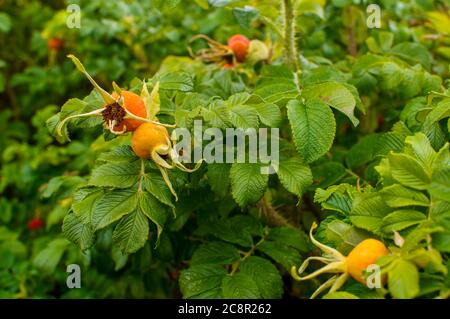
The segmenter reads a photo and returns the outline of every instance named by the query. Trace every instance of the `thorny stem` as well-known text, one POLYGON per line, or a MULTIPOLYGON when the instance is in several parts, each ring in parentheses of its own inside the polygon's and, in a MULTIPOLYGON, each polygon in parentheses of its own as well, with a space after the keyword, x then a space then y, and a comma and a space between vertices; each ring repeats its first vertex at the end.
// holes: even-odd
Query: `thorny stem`
POLYGON ((300 71, 299 62, 296 45, 296 41, 295 36, 296 32, 295 25, 295 18, 294 9, 293 5, 292 0, 281 0, 281 6, 283 17, 284 38, 285 60, 287 65, 296 73, 300 71))
POLYGON ((267 222, 270 226, 276 227, 285 226, 289 226, 289 223, 286 219, 286 218, 279 214, 273 206, 263 197, 258 204, 260 211, 265 218, 267 222))
MULTIPOLYGON (((347 28, 348 46, 348 51, 351 56, 356 57, 358 49, 357 50, 357 45, 355 37, 355 19, 352 17, 350 26, 347 28)), ((352 16, 352 12, 352 8, 350 5, 347 9, 348 12, 350 17, 352 16)))

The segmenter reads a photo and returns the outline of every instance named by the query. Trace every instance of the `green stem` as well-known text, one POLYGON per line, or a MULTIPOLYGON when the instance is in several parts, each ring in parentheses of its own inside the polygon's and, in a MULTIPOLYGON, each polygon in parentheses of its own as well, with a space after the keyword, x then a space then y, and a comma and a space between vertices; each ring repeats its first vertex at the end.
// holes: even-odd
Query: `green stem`
POLYGON ((282 12, 283 16, 284 39, 285 59, 286 64, 296 73, 300 71, 299 62, 296 45, 296 41, 295 34, 296 36, 295 22, 296 24, 294 10, 292 0, 282 0, 281 5, 282 12))
POLYGON ((258 246, 266 240, 267 236, 267 234, 265 234, 256 244, 252 246, 252 247, 248 252, 244 253, 244 256, 239 260, 232 265, 232 270, 230 274, 231 275, 232 275, 236 272, 239 267, 240 264, 247 258, 254 254, 258 246))

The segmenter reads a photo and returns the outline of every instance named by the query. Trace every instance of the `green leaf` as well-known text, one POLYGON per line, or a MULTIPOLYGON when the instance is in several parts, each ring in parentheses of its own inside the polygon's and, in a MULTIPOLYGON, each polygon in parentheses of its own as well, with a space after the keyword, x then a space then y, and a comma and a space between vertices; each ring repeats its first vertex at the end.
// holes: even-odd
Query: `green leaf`
POLYGON ((93 189, 89 188, 85 188, 79 190, 74 196, 74 200, 71 208, 76 215, 86 224, 92 224, 93 222, 92 217, 97 204, 104 194, 104 190, 96 188, 93 189))
POLYGON ((426 117, 424 124, 425 127, 431 127, 431 125, 445 118, 450 117, 450 98, 448 98, 441 101, 430 111, 426 117))
POLYGON ((302 97, 308 100, 314 100, 319 99, 326 104, 332 107, 346 115, 350 120, 355 127, 359 124, 359 120, 354 116, 354 110, 356 105, 356 101, 353 95, 346 86, 340 83, 336 82, 326 82, 324 83, 318 84, 311 86, 305 87, 302 93, 302 97))
POLYGON ((11 30, 12 26, 12 22, 10 17, 7 13, 3 12, 0 12, 0 32, 7 33, 11 30))
POLYGON ((336 127, 335 119, 331 110, 326 104, 317 100, 311 100, 304 104, 297 100, 292 100, 287 104, 289 123, 290 121, 294 141, 300 155, 304 158, 307 163, 311 163, 322 156, 331 148, 334 138, 336 127))
POLYGON ((284 105, 289 100, 298 97, 300 93, 298 83, 297 85, 298 80, 291 70, 284 66, 265 66, 262 71, 262 75, 253 93, 260 97, 268 103, 272 103, 280 105, 284 105))
POLYGON ((54 272, 57 266, 60 261, 62 256, 70 243, 68 240, 61 238, 57 238, 48 243, 46 247, 37 254, 33 260, 33 264, 39 269, 49 274, 54 272))
POLYGON ((436 198, 450 202, 450 168, 442 169, 434 172, 432 178, 432 182, 429 186, 428 190, 431 195, 436 198))
POLYGON ((382 219, 391 212, 391 208, 387 205, 381 196, 375 193, 370 193, 366 194, 362 193, 356 196, 354 200, 352 209, 350 213, 350 219, 353 224, 358 227, 364 229, 377 233, 382 225, 382 219))
POLYGON ((428 174, 431 174, 432 166, 436 157, 436 153, 429 141, 427 137, 422 133, 418 133, 413 136, 409 136, 405 139, 405 143, 410 145, 413 154, 419 161, 425 169, 428 174))
POLYGON ((290 270, 293 265, 299 265, 301 261, 301 258, 298 250, 290 246, 283 243, 284 242, 266 240, 257 246, 257 250, 265 254, 275 261, 281 264, 287 271, 291 271, 290 270))
POLYGON ((83 223, 81 219, 74 213, 69 213, 64 219, 62 229, 64 236, 69 240, 79 246, 81 250, 85 250, 91 247, 94 243, 94 230, 91 224, 83 223))
POLYGON ((417 206, 423 206, 427 207, 429 204, 429 200, 427 196, 421 192, 408 188, 398 184, 395 184, 384 188, 380 193, 387 204, 391 207, 417 206))
POLYGON ((317 0, 303 0, 298 2, 297 1, 297 5, 296 9, 300 15, 307 14, 305 13, 310 13, 314 14, 323 19, 325 19, 324 13, 324 9, 323 7, 325 3, 325 1, 317 0))
POLYGON ((227 164, 217 163, 212 163, 207 165, 207 175, 208 181, 213 191, 219 195, 223 197, 226 195, 230 186, 230 182, 229 177, 230 173, 231 165, 227 164))
POLYGON ((180 277, 179 281, 180 289, 184 298, 192 298, 198 295, 207 293, 209 291, 213 291, 221 287, 222 281, 224 277, 227 273, 227 271, 219 265, 215 264, 203 264, 201 265, 196 265, 182 271, 180 277))
POLYGON ((58 142, 63 143, 64 143, 71 140, 70 139, 68 133, 67 125, 64 126, 61 130, 61 135, 58 134, 57 131, 58 124, 60 123, 61 119, 60 113, 58 113, 49 118, 46 122, 46 126, 50 134, 55 137, 58 142))
POLYGON ((374 235, 362 229, 357 228, 340 220, 334 219, 330 217, 321 222, 316 236, 322 241, 329 244, 333 245, 337 249, 344 254, 347 254, 362 241, 374 235))
POLYGON ((388 284, 389 290, 393 297, 397 299, 410 299, 415 297, 419 292, 419 274, 417 269, 415 265, 403 259, 399 259, 394 262, 393 267, 389 267, 388 278, 388 284))
POLYGON ((258 287, 256 283, 252 278, 252 277, 244 273, 238 273, 234 275, 229 275, 224 277, 222 283, 222 291, 224 299, 256 299, 261 298, 258 287))
POLYGON ((157 243, 158 243, 162 231, 167 219, 167 211, 163 205, 153 196, 149 193, 145 192, 138 193, 139 197, 139 206, 141 210, 157 227, 157 243))
POLYGON ((264 124, 270 127, 277 127, 279 126, 282 119, 280 108, 275 104, 259 104, 253 106, 258 114, 260 121, 264 124))
POLYGON ((240 129, 258 128, 259 124, 258 115, 256 109, 251 106, 245 105, 240 105, 229 108, 230 112, 230 120, 233 126, 240 129))
POLYGON ((262 236, 262 228, 260 223, 254 218, 250 216, 241 215, 237 215, 230 218, 226 218, 219 220, 213 220, 207 224, 207 232, 216 237, 228 242, 232 243, 237 244, 244 247, 251 247, 253 244, 252 236, 262 236))
POLYGON ((138 208, 120 220, 113 232, 112 238, 114 243, 119 247, 124 254, 130 254, 135 252, 143 247, 148 238, 149 230, 148 220, 145 214, 138 208))
POLYGON ((243 207, 256 203, 264 194, 268 181, 268 175, 261 173, 261 164, 255 163, 234 163, 231 168, 230 172, 231 188, 233 197, 240 206, 243 207))
POLYGON ((138 182, 139 176, 140 167, 139 163, 130 163, 123 162, 119 163, 104 164, 98 167, 93 170, 91 177, 89 181, 89 185, 104 187, 129 188, 138 182))
POLYGON ((281 298, 283 293, 283 284, 281 276, 276 267, 272 263, 265 259, 257 256, 250 256, 241 263, 239 269, 240 273, 244 274, 252 278, 256 284, 258 288, 259 293, 262 298, 268 299, 272 299, 281 298))
POLYGON ((300 197, 304 194, 306 190, 313 182, 312 173, 308 165, 302 162, 301 158, 296 157, 286 158, 285 157, 280 159, 279 167, 277 173, 280 180, 283 186, 290 192, 300 197))
POLYGON ((229 109, 223 101, 219 100, 215 100, 210 104, 209 109, 203 108, 201 113, 204 119, 209 123, 211 127, 215 127, 224 129, 231 126, 230 117, 230 113, 229 109))
POLYGON ((425 171, 423 166, 415 159, 411 156, 405 154, 401 154, 391 153, 388 157, 391 169, 392 177, 405 186, 420 190, 425 190, 428 186, 430 182, 430 178, 425 171))
POLYGON ((426 47, 419 43, 414 43, 404 42, 406 43, 401 43, 393 47, 390 52, 395 55, 400 57, 405 60, 414 63, 420 63, 428 70, 430 69, 432 60, 431 54, 429 52, 426 47))
POLYGON ((204 264, 217 264, 224 265, 231 264, 236 261, 240 259, 239 251, 232 245, 226 243, 220 242, 211 242, 201 246, 194 253, 190 262, 191 266, 199 265, 204 264))
POLYGON ((155 197, 162 203, 172 208, 174 208, 173 200, 173 196, 164 180, 159 171, 147 171, 143 178, 142 182, 143 187, 151 194, 155 197))
POLYGON ((383 232, 387 233, 391 233, 395 231, 400 231, 409 227, 420 223, 426 219, 426 215, 418 211, 412 210, 399 210, 391 213, 383 218, 381 227, 383 232))
POLYGON ((351 211, 353 199, 353 194, 357 191, 354 187, 348 184, 344 183, 343 184, 335 185, 330 187, 325 190, 320 188, 316 189, 316 192, 314 197, 314 201, 321 203, 323 209, 333 210, 341 213, 347 217, 351 211))
POLYGON ((233 8, 232 12, 237 21, 242 28, 250 28, 252 21, 259 16, 259 11, 255 8, 250 6, 246 6, 242 8, 233 8))
POLYGON ((136 191, 128 189, 124 190, 114 190, 106 193, 99 199, 92 216, 93 225, 96 230, 103 228, 118 220, 132 211, 136 209, 137 204, 137 200, 136 191))
POLYGON ((183 72, 170 72, 166 73, 153 77, 153 83, 156 84, 159 80, 160 90, 175 90, 184 92, 188 92, 193 90, 193 80, 189 73, 183 72))
POLYGON ((276 227, 270 229, 267 239, 268 240, 281 243, 285 245, 296 249, 301 252, 305 253, 309 251, 310 247, 308 240, 308 238, 305 233, 300 230, 296 228, 290 227, 276 227))
POLYGON ((101 161, 111 163, 131 163, 134 161, 138 160, 138 159, 131 147, 132 146, 126 145, 121 145, 108 152, 101 153, 98 158, 98 161, 101 161))
POLYGON ((368 163, 374 160, 375 158, 377 147, 377 142, 380 137, 380 134, 370 134, 372 135, 367 135, 363 137, 354 145, 352 147, 349 151, 346 156, 346 162, 350 168, 356 168, 368 163))
POLYGON ((63 178, 58 176, 53 178, 48 182, 46 187, 42 194, 41 193, 42 198, 48 198, 50 197, 60 189, 64 182, 63 178))

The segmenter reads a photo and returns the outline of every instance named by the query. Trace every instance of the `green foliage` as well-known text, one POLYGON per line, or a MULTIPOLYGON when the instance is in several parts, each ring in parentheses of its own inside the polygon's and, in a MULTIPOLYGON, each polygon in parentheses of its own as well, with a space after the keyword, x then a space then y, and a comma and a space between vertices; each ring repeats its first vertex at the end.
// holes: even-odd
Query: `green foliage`
POLYGON ((292 284, 291 267, 318 253, 305 235, 315 222, 319 224, 315 238, 345 255, 366 238, 376 238, 386 244, 390 253, 377 261, 387 279, 381 289, 373 290, 351 279, 337 291, 322 295, 323 299, 394 298, 448 298, 450 294, 449 267, 450 241, 450 68, 450 21, 443 1, 382 1, 382 29, 367 29, 365 1, 296 1, 292 29, 287 29, 280 6, 269 0, 255 1, 208 0, 134 1, 81 0, 82 29, 71 29, 66 27, 66 3, 59 1, 5 1, 0 13, 0 52, 0 151, 0 298, 306 298, 325 281, 321 279, 292 284), (101 95, 89 85, 65 55, 76 53, 99 86, 111 93, 116 86, 140 94, 145 84, 149 92, 159 85, 157 121, 194 132, 194 121, 201 120, 204 134, 212 127, 226 135, 227 129, 270 129, 279 129, 279 150, 269 150, 280 157, 269 164, 260 159, 250 163, 249 149, 244 150, 246 162, 204 163, 192 174, 173 167, 164 176, 154 160, 137 158, 131 146, 131 134, 116 135, 106 129, 101 114, 63 120, 106 107, 101 95), (188 56, 207 46, 200 42, 189 42, 194 34, 204 34, 224 45, 232 34, 242 34, 267 45, 269 56, 263 61, 246 60, 224 69, 231 56, 218 63, 206 63, 188 56), (66 288, 66 266, 75 263, 83 269, 82 289, 66 288), (287 58, 293 53, 298 59, 298 71, 287 58), (61 48, 51 48, 49 40, 61 39, 61 48), (292 39, 286 36, 288 30, 295 30, 292 39))

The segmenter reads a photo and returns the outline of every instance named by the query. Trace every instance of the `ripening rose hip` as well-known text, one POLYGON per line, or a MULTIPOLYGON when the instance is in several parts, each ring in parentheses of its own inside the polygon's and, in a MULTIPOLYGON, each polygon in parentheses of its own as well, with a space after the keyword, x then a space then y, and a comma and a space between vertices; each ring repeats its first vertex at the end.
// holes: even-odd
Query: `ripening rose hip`
POLYGON ((375 264, 380 257, 385 256, 389 254, 388 250, 384 244, 378 240, 374 239, 366 239, 353 248, 353 249, 346 258, 347 270, 351 277, 360 282, 365 284, 365 280, 363 274, 369 265, 375 264))
POLYGON ((142 94, 149 94, 145 82, 143 85, 143 92, 140 96, 130 91, 123 90, 113 81, 114 92, 111 94, 99 86, 86 70, 80 61, 74 55, 67 55, 72 60, 79 71, 83 73, 91 83, 102 98, 104 102, 103 106, 95 110, 84 113, 77 113, 68 116, 60 121, 57 126, 57 132, 61 137, 64 124, 72 119, 76 118, 92 116, 102 116, 106 128, 112 133, 117 135, 133 131, 140 125, 145 122, 154 122, 153 119, 148 119, 147 106, 142 94))
POLYGON ((307 258, 300 267, 298 271, 296 267, 292 265, 291 274, 295 280, 302 281, 312 279, 321 274, 326 273, 331 273, 335 275, 331 277, 316 290, 310 298, 314 298, 326 289, 330 288, 330 293, 337 291, 341 288, 349 277, 353 278, 366 286, 366 281, 364 277, 364 273, 370 265, 375 264, 379 258, 388 255, 390 252, 381 241, 374 239, 368 239, 364 240, 354 247, 347 257, 343 255, 335 249, 325 245, 316 240, 312 234, 313 230, 318 226, 314 223, 310 231, 310 236, 312 243, 323 251, 324 255, 323 257, 316 256, 307 258), (302 277, 300 276, 307 268, 311 260, 319 261, 325 264, 322 268, 302 277))
POLYGON ((131 142, 131 146, 136 155, 141 158, 145 159, 149 159, 152 157, 152 153, 162 147, 171 147, 168 145, 169 135, 167 130, 165 127, 151 123, 143 123, 137 128, 133 134, 131 142))
MULTIPOLYGON (((140 96, 132 92, 128 91, 123 91, 121 92, 123 99, 123 107, 133 114, 140 117, 145 118, 147 117, 147 113, 144 101, 140 96)), ((136 130, 143 122, 135 119, 124 119, 114 127, 114 131, 123 131, 125 127, 127 132, 136 130)), ((113 92, 112 95, 113 98, 118 99, 119 95, 115 92, 113 92)))
POLYGON ((250 40, 246 37, 242 35, 234 35, 228 39, 228 46, 233 52, 238 62, 243 62, 247 56, 250 43, 250 40))

